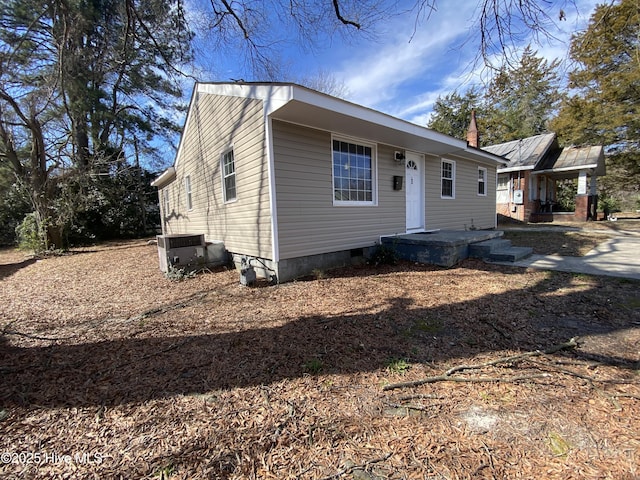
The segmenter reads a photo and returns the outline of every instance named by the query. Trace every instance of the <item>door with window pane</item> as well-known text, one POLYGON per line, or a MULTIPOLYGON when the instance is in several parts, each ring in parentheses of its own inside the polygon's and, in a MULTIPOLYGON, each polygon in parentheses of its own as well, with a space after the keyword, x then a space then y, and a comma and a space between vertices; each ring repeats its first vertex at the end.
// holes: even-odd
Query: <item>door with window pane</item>
POLYGON ((406 185, 405 189, 406 201, 406 231, 416 231, 424 229, 424 156, 411 152, 406 152, 405 167, 405 173, 406 185))

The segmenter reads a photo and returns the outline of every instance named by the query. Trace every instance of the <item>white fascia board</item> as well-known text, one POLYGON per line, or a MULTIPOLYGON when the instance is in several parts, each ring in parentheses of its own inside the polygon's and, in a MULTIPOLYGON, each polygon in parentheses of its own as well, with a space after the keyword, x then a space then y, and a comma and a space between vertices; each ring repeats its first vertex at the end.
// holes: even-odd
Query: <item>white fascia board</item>
POLYGON ((531 173, 537 175, 541 174, 545 174, 573 171, 584 171, 593 170, 597 168, 598 164, 588 164, 590 165, 585 165, 570 167, 566 167, 550 169, 542 170, 537 170, 531 173))
POLYGON ((503 158, 488 152, 468 146, 466 140, 460 140, 424 127, 363 106, 294 84, 267 83, 263 84, 239 83, 202 83, 196 85, 196 93, 213 94, 263 100, 265 117, 269 117, 291 101, 295 101, 317 107, 326 110, 408 134, 446 146, 451 149, 444 154, 468 154, 478 160, 483 160, 490 163, 504 163, 503 158))
POLYGON ((447 154, 447 156, 456 157, 457 159, 470 160, 499 169, 500 165, 504 165, 509 162, 506 159, 472 147, 468 147, 468 148, 447 154))
POLYGON ((175 179, 176 171, 174 167, 170 167, 161 174, 161 175, 151 182, 151 187, 157 187, 161 188, 162 187, 174 179, 175 179))
POLYGON ((378 111, 321 93, 299 87, 293 89, 293 99, 362 120, 431 140, 438 143, 447 144, 452 147, 452 152, 467 149, 467 142, 464 140, 460 140, 438 132, 378 111))
POLYGON ((519 167, 498 168, 496 173, 508 173, 512 172, 529 170, 533 170, 534 166, 521 166, 519 167))
POLYGON ((231 83, 201 83, 197 85, 197 92, 200 93, 263 100, 265 112, 267 116, 291 100, 293 96, 293 85, 281 84, 247 84, 239 83, 235 84, 231 83))
POLYGON ((468 146, 466 140, 460 140, 427 128, 357 104, 294 84, 267 83, 263 84, 241 83, 197 83, 195 89, 195 93, 212 94, 257 99, 264 101, 264 111, 266 118, 291 101, 296 101, 387 128, 395 130, 446 146, 450 149, 446 154, 468 154, 478 160, 501 164, 507 162, 503 158, 488 152, 468 146))
POLYGON ((477 161, 483 161, 492 164, 506 164, 507 160, 488 152, 469 146, 466 140, 461 140, 433 130, 369 108, 299 86, 291 85, 288 100, 283 96, 279 97, 280 102, 272 102, 272 107, 267 114, 275 113, 278 108, 286 104, 290 99, 363 121, 401 132, 446 146, 450 149, 443 155, 451 155, 458 154, 468 159, 470 157, 477 161))

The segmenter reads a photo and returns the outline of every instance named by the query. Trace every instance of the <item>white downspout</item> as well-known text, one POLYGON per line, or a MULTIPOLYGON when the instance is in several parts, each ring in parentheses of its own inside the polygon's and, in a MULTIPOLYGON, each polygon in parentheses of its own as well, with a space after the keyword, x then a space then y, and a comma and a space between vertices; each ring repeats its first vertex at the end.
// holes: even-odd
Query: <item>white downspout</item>
POLYGON ((272 119, 268 116, 266 107, 264 116, 265 126, 265 137, 268 171, 269 194, 271 226, 272 248, 272 259, 274 263, 279 262, 279 244, 276 199, 275 176, 275 163, 273 145, 273 132, 272 119))

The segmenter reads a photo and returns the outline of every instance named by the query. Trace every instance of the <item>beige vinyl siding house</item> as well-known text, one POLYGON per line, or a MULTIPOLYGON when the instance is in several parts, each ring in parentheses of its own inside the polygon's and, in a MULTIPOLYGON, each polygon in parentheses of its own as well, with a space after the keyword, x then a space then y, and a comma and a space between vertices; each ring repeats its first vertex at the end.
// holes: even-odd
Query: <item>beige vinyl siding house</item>
POLYGON ((165 189, 169 192, 171 210, 162 212, 163 233, 205 233, 207 239, 221 240, 229 250, 242 252, 252 256, 269 258, 272 252, 268 167, 263 160, 266 154, 264 119, 262 102, 258 100, 204 94, 197 91, 193 98, 185 130, 195 133, 183 137, 174 167, 176 177, 170 182, 158 185, 162 196, 165 189), (221 169, 222 155, 232 150, 236 166, 235 172, 236 194, 233 200, 225 201, 221 169), (188 210, 186 194, 185 180, 188 176, 191 184, 192 208, 188 210))
POLYGON ((195 87, 175 164, 154 181, 161 199, 163 234, 204 233, 207 241, 222 241, 237 263, 244 259, 265 276, 285 281, 310 271, 348 263, 351 257, 363 255, 384 236, 439 229, 495 228, 495 173, 501 159, 453 138, 370 109, 293 84, 265 83, 198 83, 195 87), (442 198, 442 159, 455 163, 454 198, 442 198), (478 169, 486 173, 485 195, 478 195, 478 169), (187 196, 190 189, 191 209, 187 196))
MULTIPOLYGON (((378 182, 375 205, 334 205, 331 155, 332 133, 308 128, 288 123, 273 121, 274 141, 276 201, 278 216, 278 236, 281 258, 293 258, 358 248, 374 245, 382 234, 404 233, 404 191, 392 191, 392 181, 378 182)), ((390 179, 399 169, 392 160, 393 148, 377 144, 376 174, 379 178, 390 179)))
POLYGON ((495 202, 496 167, 454 157, 449 155, 448 157, 430 159, 426 175, 427 182, 426 195, 426 203, 430 206, 427 212, 427 229, 450 229, 457 230, 494 228, 496 224, 496 213, 492 206, 495 202), (455 162, 454 197, 450 198, 441 196, 441 163, 443 159, 455 162), (487 178, 485 195, 478 195, 478 169, 486 169, 487 178))

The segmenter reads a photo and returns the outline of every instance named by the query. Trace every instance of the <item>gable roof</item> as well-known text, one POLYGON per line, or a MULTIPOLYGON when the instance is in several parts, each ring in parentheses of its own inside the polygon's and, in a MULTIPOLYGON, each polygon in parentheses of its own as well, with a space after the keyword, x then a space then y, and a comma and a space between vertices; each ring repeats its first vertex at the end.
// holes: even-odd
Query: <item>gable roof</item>
POLYGON ((508 161, 507 165, 498 169, 503 172, 522 170, 533 170, 544 156, 551 150, 555 143, 557 149, 556 133, 548 133, 485 147, 483 149, 487 151, 505 157, 508 161))
MULTIPOLYGON (((399 148, 442 156, 457 156, 495 165, 502 165, 506 163, 505 159, 490 152, 469 146, 465 140, 458 139, 372 109, 292 83, 262 82, 245 82, 223 83, 196 83, 183 132, 183 138, 190 128, 190 113, 196 98, 200 95, 212 94, 263 100, 265 118, 280 120, 309 127, 342 134, 385 144, 399 148)), ((176 158, 180 159, 181 141, 176 158)))
POLYGON ((567 147, 562 150, 558 156, 548 158, 537 168, 541 173, 553 171, 555 172, 576 170, 583 169, 594 169, 596 175, 605 175, 604 150, 603 146, 588 146, 584 147, 567 147))
POLYGON ((504 173, 523 170, 532 170, 536 173, 554 173, 558 174, 590 169, 597 175, 605 175, 604 150, 602 146, 570 147, 560 148, 555 133, 548 133, 485 147, 484 150, 503 156, 509 160, 506 166, 498 168, 498 173, 504 173))

